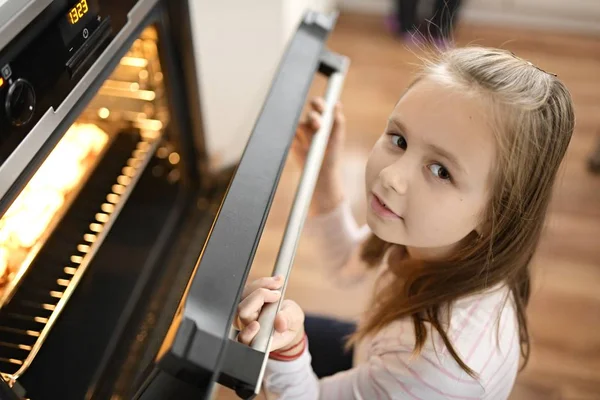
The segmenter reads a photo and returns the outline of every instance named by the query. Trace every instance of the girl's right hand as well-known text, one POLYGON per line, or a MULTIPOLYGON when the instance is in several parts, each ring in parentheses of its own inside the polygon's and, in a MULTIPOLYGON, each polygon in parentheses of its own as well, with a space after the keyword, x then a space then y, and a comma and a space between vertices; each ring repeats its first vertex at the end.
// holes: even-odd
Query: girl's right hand
MULTIPOLYGON (((237 338, 239 342, 250 345, 260 330, 259 316, 265 304, 277 302, 281 296, 281 291, 284 281, 282 276, 275 277, 264 277, 249 283, 244 289, 235 319, 235 327, 240 331, 237 338)), ((281 354, 288 355, 284 353, 304 339, 304 313, 297 303, 287 299, 282 301, 281 307, 275 318, 273 336, 269 351, 277 351, 281 354)))
MULTIPOLYGON (((341 169, 343 146, 345 135, 345 119, 341 103, 337 103, 334 112, 334 120, 327 148, 313 196, 310 211, 312 215, 325 214, 335 209, 343 200, 343 191, 341 179, 341 169)), ((305 120, 298 125, 293 145, 293 150, 300 164, 304 165, 312 139, 321 126, 325 103, 321 97, 311 99, 311 108, 305 120)))

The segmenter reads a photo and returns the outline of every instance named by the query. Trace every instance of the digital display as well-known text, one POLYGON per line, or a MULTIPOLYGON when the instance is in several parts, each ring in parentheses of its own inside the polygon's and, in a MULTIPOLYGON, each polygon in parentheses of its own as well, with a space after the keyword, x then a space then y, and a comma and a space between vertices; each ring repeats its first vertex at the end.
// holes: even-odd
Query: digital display
POLYGON ((68 11, 67 15, 67 19, 70 24, 73 25, 77 24, 89 11, 89 6, 88 8, 87 0, 80 0, 68 11))
POLYGON ((65 44, 70 46, 75 45, 79 42, 85 41, 93 31, 97 24, 93 21, 100 21, 98 14, 97 0, 77 0, 75 1, 68 1, 73 5, 68 8, 60 19, 59 25, 63 40, 65 44))

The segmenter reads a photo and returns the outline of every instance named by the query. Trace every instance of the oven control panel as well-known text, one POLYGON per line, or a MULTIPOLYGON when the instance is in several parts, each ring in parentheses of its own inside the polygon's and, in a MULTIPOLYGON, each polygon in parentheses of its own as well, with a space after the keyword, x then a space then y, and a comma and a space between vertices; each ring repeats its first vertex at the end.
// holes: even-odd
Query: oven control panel
POLYGON ((113 32, 110 15, 101 12, 101 0, 63 0, 54 6, 54 12, 43 30, 28 34, 26 30, 0 53, 0 166, 6 160, 50 107, 56 110, 110 41, 113 32))

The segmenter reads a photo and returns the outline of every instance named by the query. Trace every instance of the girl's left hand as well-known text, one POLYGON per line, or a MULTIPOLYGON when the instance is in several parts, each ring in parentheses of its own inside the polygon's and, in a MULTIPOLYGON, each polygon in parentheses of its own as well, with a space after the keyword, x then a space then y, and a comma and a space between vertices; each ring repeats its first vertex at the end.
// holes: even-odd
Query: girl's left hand
MULTIPOLYGON (((256 280, 246 286, 242 295, 235 321, 239 330, 238 341, 249 345, 261 328, 258 319, 264 304, 277 302, 282 294, 279 289, 283 286, 284 278, 279 277, 267 277, 256 280)), ((293 347, 304 338, 304 313, 297 303, 290 300, 284 300, 275 319, 273 340, 269 351, 279 350, 280 354, 293 347)))

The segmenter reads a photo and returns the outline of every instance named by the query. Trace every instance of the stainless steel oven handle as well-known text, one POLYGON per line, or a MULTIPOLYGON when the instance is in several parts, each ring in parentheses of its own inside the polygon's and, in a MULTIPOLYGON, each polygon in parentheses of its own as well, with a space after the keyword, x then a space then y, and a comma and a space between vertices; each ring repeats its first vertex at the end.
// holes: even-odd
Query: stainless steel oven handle
POLYGON ((273 276, 280 275, 284 277, 284 284, 281 290, 282 296, 278 302, 264 306, 258 320, 261 328, 250 346, 256 350, 268 353, 272 339, 275 317, 281 306, 294 260, 297 247, 319 174, 329 140, 330 134, 334 119, 334 108, 340 97, 348 68, 349 60, 344 57, 339 71, 330 75, 324 97, 325 107, 320 128, 313 137, 288 220, 273 271, 273 276))
POLYGON ((48 6, 52 3, 52 0, 32 0, 28 1, 18 0, 8 0, 0 1, 0 50, 1 50, 28 25, 48 6))

